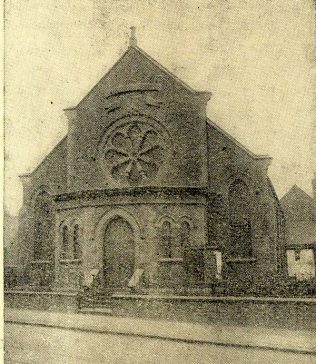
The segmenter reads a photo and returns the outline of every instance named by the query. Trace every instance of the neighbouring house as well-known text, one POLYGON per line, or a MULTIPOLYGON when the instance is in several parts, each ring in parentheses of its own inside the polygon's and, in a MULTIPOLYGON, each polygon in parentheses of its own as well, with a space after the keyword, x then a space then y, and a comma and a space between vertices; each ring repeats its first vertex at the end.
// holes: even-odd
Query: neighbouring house
POLYGON ((295 277, 299 280, 305 280, 315 277, 316 243, 316 213, 315 202, 313 198, 296 185, 295 185, 281 198, 280 202, 284 212, 285 217, 286 237, 286 242, 288 274, 291 277, 295 277))
POLYGON ((136 35, 132 34, 129 47, 117 62, 77 105, 65 110, 69 122, 67 134, 32 172, 21 176, 24 192, 24 202, 20 214, 19 240, 20 244, 19 262, 29 277, 29 285, 69 291, 97 282, 103 289, 123 290, 141 283, 146 288, 159 290, 168 287, 197 287, 211 284, 217 280, 233 277, 238 280, 282 274, 286 267, 282 209, 267 173, 271 160, 270 156, 253 154, 206 116, 206 106, 211 97, 211 92, 197 91, 179 79, 136 45, 136 35))

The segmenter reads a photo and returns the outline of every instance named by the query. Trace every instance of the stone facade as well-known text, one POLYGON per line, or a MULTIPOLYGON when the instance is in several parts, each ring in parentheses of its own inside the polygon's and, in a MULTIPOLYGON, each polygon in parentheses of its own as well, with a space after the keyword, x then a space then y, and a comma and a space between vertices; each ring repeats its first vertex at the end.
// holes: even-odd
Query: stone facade
POLYGON ((217 280, 232 277, 240 280, 282 273, 284 269, 284 244, 282 210, 267 173, 272 158, 253 154, 206 117, 206 106, 212 94, 193 90, 159 64, 133 43, 119 60, 76 107, 65 110, 69 123, 68 134, 31 174, 22 176, 24 191, 24 204, 20 214, 20 262, 29 274, 31 283, 61 290, 76 290, 97 280, 100 286, 125 289, 136 270, 141 270, 142 285, 150 289, 180 286, 204 286, 217 280), (218 270, 218 256, 222 257, 220 274, 218 270))

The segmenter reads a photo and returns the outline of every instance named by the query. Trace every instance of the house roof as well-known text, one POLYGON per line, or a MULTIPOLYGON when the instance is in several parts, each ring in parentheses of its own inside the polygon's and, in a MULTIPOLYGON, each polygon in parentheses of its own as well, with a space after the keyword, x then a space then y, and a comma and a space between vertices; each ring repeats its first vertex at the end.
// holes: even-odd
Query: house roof
POLYGON ((313 203, 313 198, 302 189, 298 186, 295 184, 294 184, 289 191, 284 194, 284 196, 279 200, 282 202, 283 202, 287 201, 290 197, 294 197, 306 200, 307 201, 311 201, 309 202, 313 203))
POLYGON ((280 202, 285 215, 286 237, 286 242, 288 246, 302 246, 308 244, 316 244, 316 207, 313 198, 295 184, 281 199, 280 202))
POLYGON ((312 244, 316 245, 316 221, 308 221, 296 221, 288 225, 286 223, 286 242, 287 246, 301 246, 307 244, 312 244))

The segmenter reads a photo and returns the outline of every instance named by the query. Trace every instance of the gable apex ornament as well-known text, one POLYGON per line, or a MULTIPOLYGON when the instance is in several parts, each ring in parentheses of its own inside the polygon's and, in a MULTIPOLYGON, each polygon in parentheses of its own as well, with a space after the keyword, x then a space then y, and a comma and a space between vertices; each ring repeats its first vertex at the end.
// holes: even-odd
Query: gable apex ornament
POLYGON ((129 46, 132 47, 136 47, 137 45, 136 32, 136 28, 137 27, 133 26, 131 28, 130 26, 131 34, 130 32, 129 46))

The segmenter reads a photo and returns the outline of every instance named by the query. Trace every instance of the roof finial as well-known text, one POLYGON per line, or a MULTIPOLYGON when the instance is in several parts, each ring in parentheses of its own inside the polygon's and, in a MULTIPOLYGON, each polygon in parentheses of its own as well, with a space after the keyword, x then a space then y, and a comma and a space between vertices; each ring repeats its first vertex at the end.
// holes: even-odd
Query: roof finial
POLYGON ((133 26, 131 27, 130 28, 131 32, 129 42, 129 46, 134 47, 138 46, 137 45, 136 32, 136 28, 137 27, 133 26))

